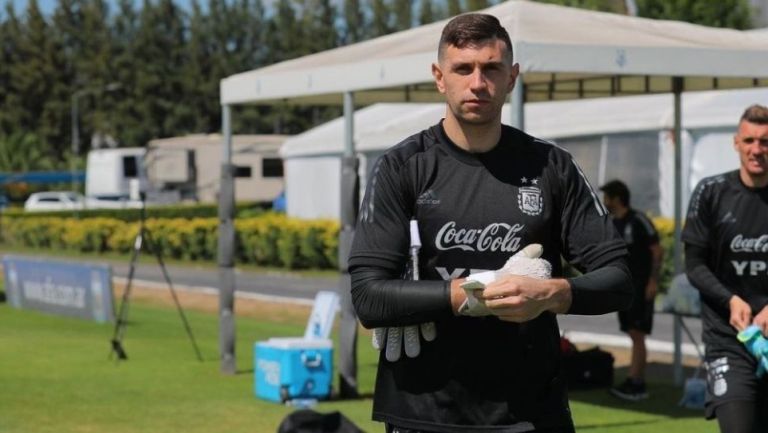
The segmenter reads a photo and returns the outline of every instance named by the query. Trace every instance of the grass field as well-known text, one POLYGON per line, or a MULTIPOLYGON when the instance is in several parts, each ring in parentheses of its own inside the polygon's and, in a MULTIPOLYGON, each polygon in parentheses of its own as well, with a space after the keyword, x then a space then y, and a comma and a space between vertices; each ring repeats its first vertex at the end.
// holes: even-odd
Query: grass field
MULTIPOLYGON (((169 432, 239 432, 260 433, 275 432, 280 422, 292 408, 256 399, 253 392, 253 342, 276 336, 297 336, 302 334, 306 316, 303 312, 272 306, 257 308, 237 308, 246 315, 237 318, 237 364, 240 372, 233 376, 220 375, 218 356, 218 319, 212 308, 200 308, 198 303, 185 310, 204 357, 204 362, 198 362, 175 308, 138 296, 131 303, 130 322, 123 340, 129 360, 123 362, 107 361, 113 326, 11 308, 7 303, 0 303, 0 433, 169 432)), ((578 432, 716 432, 716 425, 701 418, 700 412, 678 408, 676 403, 681 394, 680 388, 653 382, 650 390, 654 398, 638 404, 628 404, 615 400, 603 390, 571 393, 572 408, 578 432)), ((383 425, 370 421, 371 399, 323 402, 315 409, 322 412, 338 410, 367 432, 382 432, 383 425)), ((359 390, 366 395, 372 393, 376 355, 368 343, 369 335, 362 333, 359 346, 359 390)))

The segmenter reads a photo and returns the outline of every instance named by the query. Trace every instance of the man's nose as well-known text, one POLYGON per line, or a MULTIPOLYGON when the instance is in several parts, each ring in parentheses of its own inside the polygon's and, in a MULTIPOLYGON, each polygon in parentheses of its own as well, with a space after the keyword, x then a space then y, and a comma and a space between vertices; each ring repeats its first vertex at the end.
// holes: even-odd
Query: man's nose
POLYGON ((487 85, 485 76, 480 68, 476 68, 472 73, 470 81, 470 85, 472 89, 484 89, 487 85))
POLYGON ((756 155, 760 155, 768 153, 768 139, 756 139, 755 142, 750 145, 749 148, 750 153, 756 155))

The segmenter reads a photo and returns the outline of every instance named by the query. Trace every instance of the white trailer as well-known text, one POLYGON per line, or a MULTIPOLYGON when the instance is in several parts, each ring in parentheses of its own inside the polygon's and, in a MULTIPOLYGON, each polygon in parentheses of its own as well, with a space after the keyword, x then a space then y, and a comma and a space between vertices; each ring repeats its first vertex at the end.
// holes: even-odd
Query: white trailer
POLYGON ((133 147, 131 148, 115 148, 91 150, 88 154, 86 172, 85 194, 87 199, 114 201, 126 201, 131 199, 131 185, 137 182, 146 182, 146 172, 143 161, 146 151, 144 147, 133 147))

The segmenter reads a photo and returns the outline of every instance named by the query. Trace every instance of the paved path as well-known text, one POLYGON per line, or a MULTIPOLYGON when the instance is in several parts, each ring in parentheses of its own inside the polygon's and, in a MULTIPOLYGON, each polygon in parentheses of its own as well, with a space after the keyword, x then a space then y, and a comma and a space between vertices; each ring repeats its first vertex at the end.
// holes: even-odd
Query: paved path
MULTIPOLYGON (((317 292, 321 290, 336 290, 338 283, 337 278, 331 277, 302 277, 294 274, 274 272, 270 273, 259 273, 235 269, 236 289, 239 292, 262 295, 272 299, 304 303, 312 300, 317 292)), ((167 265, 166 268, 174 287, 185 288, 206 288, 218 290, 219 282, 218 269, 209 267, 197 266, 177 266, 167 265)), ((155 263, 140 263, 136 266, 134 277, 135 283, 166 283, 161 268, 155 263)), ((129 267, 129 263, 121 263, 111 262, 114 277, 127 278, 129 267)))

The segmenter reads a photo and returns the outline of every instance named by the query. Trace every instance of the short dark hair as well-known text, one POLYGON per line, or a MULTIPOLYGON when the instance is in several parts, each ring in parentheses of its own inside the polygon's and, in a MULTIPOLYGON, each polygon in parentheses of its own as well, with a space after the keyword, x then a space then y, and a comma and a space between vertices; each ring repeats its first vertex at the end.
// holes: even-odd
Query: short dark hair
POLYGON ((468 46, 474 46, 494 38, 502 40, 506 44, 510 63, 512 62, 513 56, 513 47, 508 33, 495 16, 487 14, 475 13, 466 13, 455 17, 449 21, 443 29, 438 49, 438 59, 442 59, 447 46, 454 46, 458 48, 464 48, 468 46))
POLYGON ((753 104, 746 109, 741 117, 740 122, 745 121, 751 123, 763 125, 768 125, 768 107, 761 105, 757 104, 753 104))
POLYGON ((625 207, 629 207, 630 203, 630 193, 628 187, 622 181, 618 180, 611 180, 599 188, 607 195, 612 198, 618 198, 622 203, 625 207))

